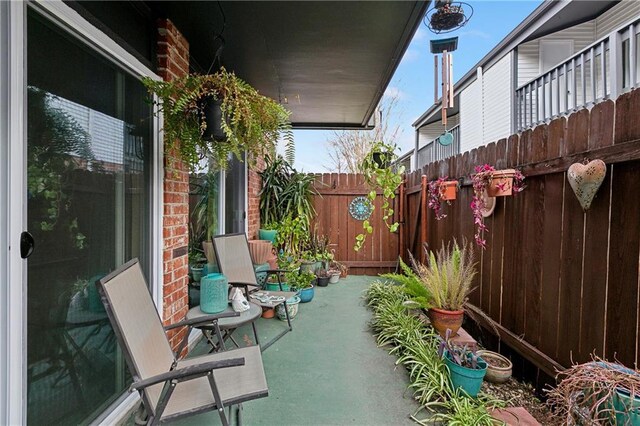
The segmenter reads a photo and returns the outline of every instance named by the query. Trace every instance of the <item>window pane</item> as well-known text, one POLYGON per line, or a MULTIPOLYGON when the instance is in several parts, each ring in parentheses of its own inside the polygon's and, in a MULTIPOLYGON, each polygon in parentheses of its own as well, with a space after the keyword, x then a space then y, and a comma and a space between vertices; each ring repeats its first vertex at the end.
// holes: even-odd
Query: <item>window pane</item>
POLYGON ((130 380, 121 354, 94 285, 95 281, 130 258, 139 257, 144 267, 149 268, 151 112, 141 83, 31 11, 28 18, 28 117, 27 148, 28 226, 36 241, 35 251, 28 261, 27 347, 28 419, 29 423, 72 424, 89 421, 124 392, 130 380))

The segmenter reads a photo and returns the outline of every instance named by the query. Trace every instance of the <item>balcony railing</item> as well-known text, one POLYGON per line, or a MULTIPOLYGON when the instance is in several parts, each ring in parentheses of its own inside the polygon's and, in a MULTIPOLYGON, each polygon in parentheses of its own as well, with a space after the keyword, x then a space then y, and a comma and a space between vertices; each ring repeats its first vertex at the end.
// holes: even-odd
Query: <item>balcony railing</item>
POLYGON ((638 86, 640 79, 640 67, 638 63, 640 58, 640 19, 636 19, 594 43, 540 76, 518 88, 515 95, 516 115, 516 129, 521 131, 559 116, 570 113, 580 108, 591 106, 606 99, 615 99, 618 95, 638 86))
POLYGON ((446 158, 457 155, 460 151, 460 147, 459 126, 455 126, 449 130, 453 137, 453 141, 450 145, 444 146, 439 143, 439 138, 437 138, 423 147, 418 152, 418 163, 419 167, 435 161, 439 161, 446 158))

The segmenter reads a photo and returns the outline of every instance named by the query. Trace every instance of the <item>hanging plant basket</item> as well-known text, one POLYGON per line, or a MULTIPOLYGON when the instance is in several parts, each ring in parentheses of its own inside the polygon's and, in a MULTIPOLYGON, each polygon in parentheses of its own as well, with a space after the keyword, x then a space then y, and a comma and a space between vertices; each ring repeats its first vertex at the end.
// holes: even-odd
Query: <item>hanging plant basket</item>
POLYGON ((373 152, 372 155, 373 161, 377 164, 378 168, 382 169, 386 169, 390 166, 390 162, 388 154, 383 152, 373 152))
POLYGON ((209 141, 223 142, 227 140, 227 138, 222 126, 222 100, 210 96, 205 98, 201 102, 201 108, 203 116, 203 122, 204 126, 203 131, 203 139, 209 141))
POLYGON ((427 27, 434 33, 439 34, 453 31, 462 27, 467 23, 473 14, 473 7, 467 3, 461 2, 453 2, 449 0, 440 0, 434 2, 434 7, 425 15, 424 22, 427 27))

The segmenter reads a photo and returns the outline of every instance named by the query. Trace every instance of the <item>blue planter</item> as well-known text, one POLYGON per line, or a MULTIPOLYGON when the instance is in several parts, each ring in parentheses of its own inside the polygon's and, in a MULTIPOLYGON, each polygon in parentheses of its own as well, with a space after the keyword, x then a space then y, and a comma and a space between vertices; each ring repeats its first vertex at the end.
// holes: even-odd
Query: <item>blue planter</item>
POLYGON ((451 383, 454 390, 460 388, 470 396, 472 397, 476 397, 480 389, 484 377, 486 373, 487 365, 485 361, 478 357, 478 364, 481 369, 472 369, 460 366, 450 360, 448 352, 443 359, 449 370, 451 383))
POLYGON ((223 274, 213 273, 202 278, 201 281, 200 308, 205 313, 212 314, 224 311, 228 305, 228 296, 229 286, 227 278, 223 274))
POLYGON ((277 234, 277 230, 259 229, 259 239, 262 240, 268 240, 275 244, 275 242, 277 234))
MULTIPOLYGON (((280 291, 280 287, 279 287, 278 283, 266 283, 264 287, 265 291, 280 291)), ((286 283, 282 283, 282 291, 290 291, 290 286, 286 283)))
POLYGON ((300 303, 305 303, 309 302, 313 299, 315 292, 314 293, 314 288, 312 285, 312 287, 300 290, 299 290, 298 294, 300 298, 300 303))

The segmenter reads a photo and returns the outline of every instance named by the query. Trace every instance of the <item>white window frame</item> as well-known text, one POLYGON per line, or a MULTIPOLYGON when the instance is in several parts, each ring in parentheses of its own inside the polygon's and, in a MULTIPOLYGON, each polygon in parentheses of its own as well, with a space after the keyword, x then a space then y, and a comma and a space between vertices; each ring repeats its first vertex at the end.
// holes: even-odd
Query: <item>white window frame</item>
MULTIPOLYGON (((26 170, 24 166, 26 146, 26 56, 26 9, 31 7, 68 33, 106 58, 139 78, 146 76, 158 80, 159 76, 101 31, 60 0, 55 1, 5 2, 0 7, 0 105, 0 160, 0 205, 8 207, 0 209, 0 237, 6 237, 7 244, 0 249, 0 281, 7 284, 0 287, 0 311, 5 315, 0 325, 0 424, 26 424, 26 297, 26 263, 19 257, 19 235, 26 227, 26 170)), ((152 174, 151 209, 151 266, 150 275, 153 297, 162 318, 162 272, 163 156, 163 142, 159 130, 162 124, 161 119, 153 119, 155 149, 151 160, 152 174)), ((138 400, 137 394, 130 394, 100 420, 105 424, 111 424, 131 409, 138 400)))

